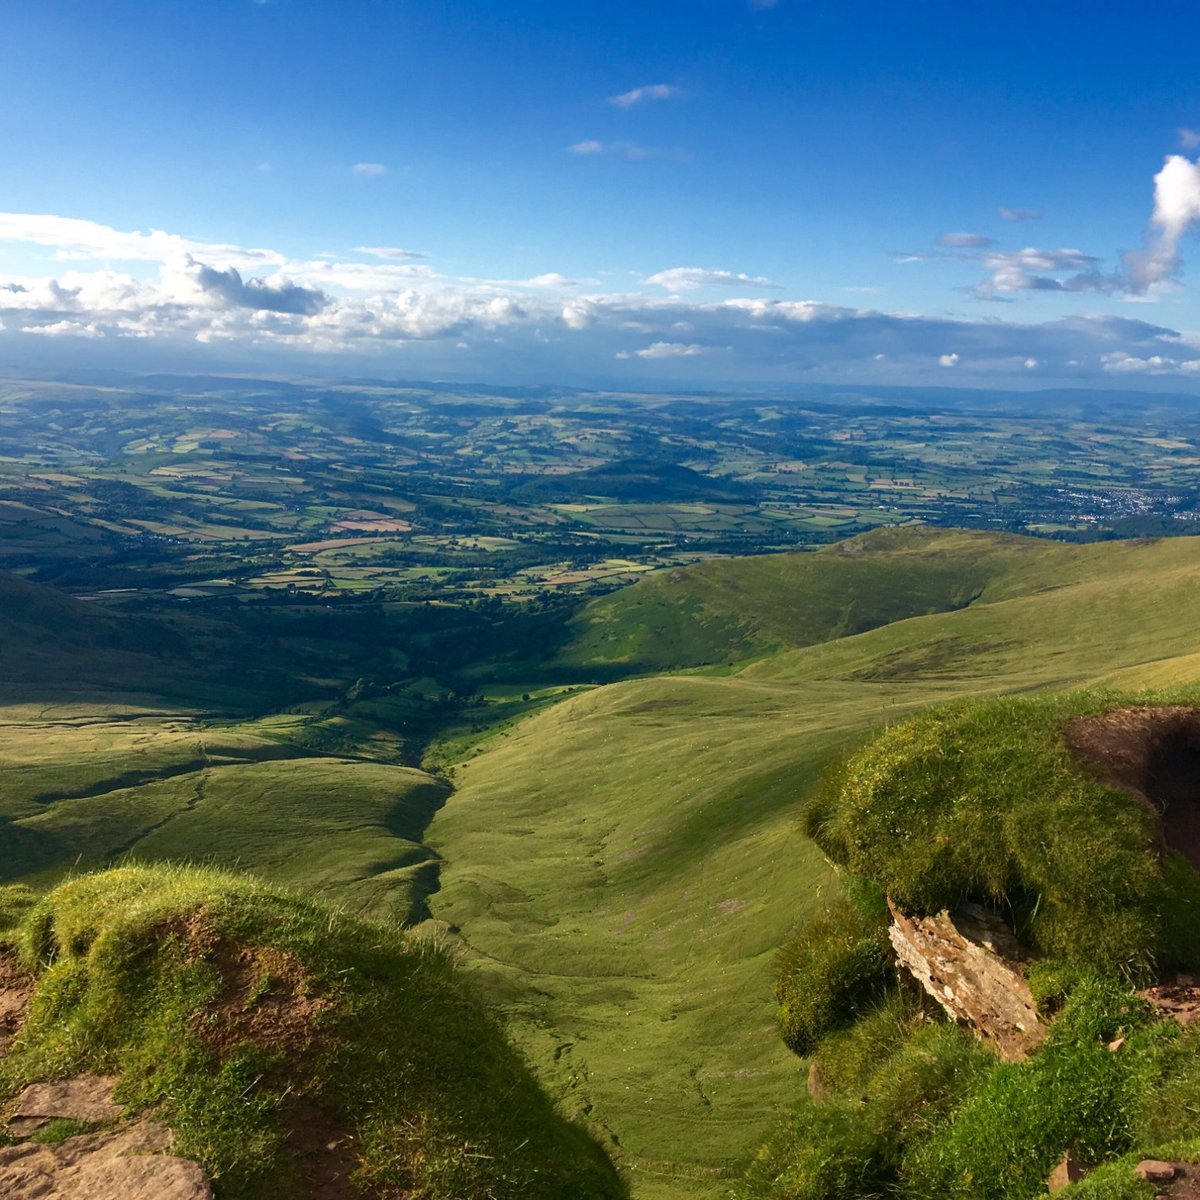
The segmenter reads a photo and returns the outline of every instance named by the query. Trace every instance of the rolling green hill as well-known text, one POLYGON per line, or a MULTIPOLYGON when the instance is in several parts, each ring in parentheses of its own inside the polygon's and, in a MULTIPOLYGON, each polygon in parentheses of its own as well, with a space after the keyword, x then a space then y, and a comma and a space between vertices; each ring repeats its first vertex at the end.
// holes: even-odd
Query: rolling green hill
POLYGON ((98 866, 120 857, 214 862, 302 888, 373 917, 431 915, 456 936, 464 962, 560 1104, 607 1133, 609 1149, 630 1170, 639 1200, 717 1200, 803 1082, 801 1065, 779 1041, 771 992, 777 947, 840 884, 820 851, 800 833, 796 812, 828 760, 888 722, 945 699, 1110 681, 1127 688, 1200 680, 1200 538, 1075 546, 997 535, 911 529, 877 533, 815 554, 712 561, 655 577, 584 607, 545 674, 561 681, 687 666, 690 674, 650 675, 575 693, 517 722, 460 734, 434 752, 456 785, 444 806, 445 786, 352 738, 336 753, 315 752, 304 740, 302 714, 240 723, 150 702, 0 708, 1 835, 19 848, 5 876, 49 883, 78 862, 98 866))
POLYGON ((745 559, 721 558, 653 575, 630 587, 588 603, 571 622, 569 639, 553 665, 586 671, 605 666, 630 674, 712 664, 729 664, 777 651, 849 636, 905 618, 953 610, 1033 585, 1023 579, 1052 577, 1069 562, 1073 547, 1016 537, 907 528, 878 531, 810 553, 774 554, 745 559))
MULTIPOLYGON (((483 743, 458 766, 457 790, 431 824, 428 839, 444 861, 441 890, 432 900, 433 915, 457 927, 483 984, 510 1016, 515 1037, 568 1105, 611 1129, 614 1151, 634 1170, 635 1194, 652 1200, 721 1195, 767 1121, 803 1088, 801 1065, 778 1041, 772 992, 774 952, 836 880, 797 826, 797 808, 831 755, 899 716, 952 697, 1070 685, 1120 675, 1125 686, 1144 686, 1193 668, 1200 631, 1200 539, 1072 547, 1005 537, 912 531, 889 535, 872 572, 873 548, 838 560, 834 571, 877 588, 911 560, 918 571, 933 567, 948 599, 956 576, 980 593, 970 606, 900 620, 857 635, 765 656, 729 673, 630 680, 578 695, 483 743)), ((767 579, 783 564, 754 560, 710 564, 711 587, 725 599, 743 566, 754 582, 759 628, 782 628, 796 593, 775 593, 767 579)), ((639 585, 609 599, 631 630, 639 585)), ((733 639, 710 641, 732 656, 753 642, 736 630, 733 639)), ((837 621, 833 587, 813 610, 837 621)), ((650 588, 664 612, 665 579, 650 588)), ((799 570, 825 554, 797 560, 799 570)))

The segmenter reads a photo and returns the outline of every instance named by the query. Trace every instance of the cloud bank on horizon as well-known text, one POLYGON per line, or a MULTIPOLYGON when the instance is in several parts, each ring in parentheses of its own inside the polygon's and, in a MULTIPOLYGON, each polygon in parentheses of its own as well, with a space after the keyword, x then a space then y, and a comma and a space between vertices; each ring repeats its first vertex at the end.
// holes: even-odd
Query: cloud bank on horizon
MULTIPOLYGON (((359 246, 348 252, 294 259, 275 249, 203 241, 163 230, 127 231, 84 219, 46 214, 0 213, 0 242, 50 253, 51 273, 0 276, 0 346, 66 339, 249 351, 292 367, 314 359, 378 360, 401 372, 421 346, 421 361, 484 377, 494 363, 522 358, 549 378, 566 365, 601 375, 658 368, 664 378, 744 379, 853 378, 896 381, 1036 378, 1044 381, 1161 376, 1200 380, 1200 334, 1111 313, 1082 313, 1037 323, 877 310, 785 296, 778 281, 723 266, 667 266, 612 290, 550 270, 522 280, 465 277, 440 272, 424 252, 389 246, 359 246)), ((1001 248, 987 235, 955 230, 937 237, 935 251, 902 256, 912 262, 946 258, 971 264, 985 275, 968 290, 982 299, 1009 300, 1023 292, 1101 293, 1139 299, 1179 289, 1182 239, 1200 218, 1200 163, 1172 153, 1154 179, 1153 206, 1142 250, 1126 253, 1112 268, 1079 249, 1001 248)), ((612 98, 614 104, 670 97, 656 85, 612 98)), ((1035 210, 998 210, 1007 221, 1035 221, 1035 210)))

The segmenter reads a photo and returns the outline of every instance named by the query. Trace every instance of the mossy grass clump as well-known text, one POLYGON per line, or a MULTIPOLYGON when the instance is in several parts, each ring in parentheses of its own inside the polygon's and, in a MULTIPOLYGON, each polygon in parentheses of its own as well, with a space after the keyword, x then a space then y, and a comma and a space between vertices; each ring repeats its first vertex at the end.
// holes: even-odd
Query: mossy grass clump
POLYGON ((807 813, 807 825, 831 856, 891 895, 903 910, 916 914, 933 913, 966 900, 980 900, 1009 914, 1021 938, 1044 955, 1145 981, 1157 970, 1190 968, 1200 961, 1200 876, 1177 852, 1160 853, 1154 810, 1080 761, 1067 746, 1066 730, 1073 721, 1132 705, 1200 705, 1198 692, 1147 697, 1079 690, 1048 696, 988 699, 935 709, 890 727, 831 774, 807 813))
POLYGON ((807 1099, 795 1109, 753 1160, 735 1194, 739 1200, 840 1200, 897 1195, 904 1160, 942 1123, 975 1082, 995 1068, 995 1060, 970 1034, 952 1025, 930 1021, 922 1006, 910 996, 894 990, 856 1024, 824 1038, 815 1060, 830 1096, 817 1103, 807 1099))
POLYGON ((214 1177, 222 1200, 264 1200, 307 1195, 304 1182, 325 1154, 337 1154, 358 1185, 381 1194, 409 1194, 435 1200, 506 1200, 622 1197, 625 1189, 600 1147, 581 1129, 561 1119, 487 1013, 456 976, 445 952, 399 929, 369 924, 334 913, 244 877, 182 867, 129 867, 68 880, 37 903, 16 930, 15 945, 38 981, 26 1027, 0 1066, 0 1095, 11 1095, 30 1082, 84 1071, 119 1072, 118 1098, 132 1110, 151 1109, 176 1131, 177 1152, 198 1159, 214 1177))
POLYGON ((776 992, 783 1040, 796 1054, 807 1054, 825 1033, 848 1024, 871 1007, 882 996, 891 976, 891 952, 887 932, 887 911, 883 895, 866 881, 853 879, 784 945, 778 958, 776 992))
POLYGON ((1089 1168, 1105 1167, 1087 1196, 1095 1200, 1141 1197, 1130 1171, 1138 1156, 1188 1157, 1198 1145, 1195 1132, 1200 1103, 1200 1035, 1155 1018, 1149 1006, 1116 981, 1093 975, 1077 980, 1053 1025, 1048 1043, 1024 1063, 1003 1063, 961 1027, 932 1019, 912 998, 893 992, 854 1025, 825 1037, 814 1054, 828 1097, 802 1103, 760 1150, 735 1194, 741 1200, 847 1200, 884 1196, 911 1200, 1031 1200, 1044 1193, 1047 1174, 1069 1149, 1089 1168))

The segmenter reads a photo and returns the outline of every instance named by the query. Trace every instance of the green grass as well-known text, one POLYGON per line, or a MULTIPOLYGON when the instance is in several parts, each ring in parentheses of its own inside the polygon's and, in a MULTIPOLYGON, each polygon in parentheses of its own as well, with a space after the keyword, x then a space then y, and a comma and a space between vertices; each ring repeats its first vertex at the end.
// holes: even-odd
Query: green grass
POLYGON ((1014 570, 1027 571, 1034 561, 1069 558, 1070 548, 1016 538, 927 530, 882 530, 812 553, 775 554, 748 559, 716 559, 655 574, 623 590, 589 603, 571 623, 572 638, 552 663, 588 671, 605 665, 643 672, 742 660, 791 647, 802 647, 861 632, 909 617, 958 609, 1003 587, 1014 570))
POLYGON ((425 896, 437 886, 437 860, 421 841, 427 822, 446 797, 447 786, 417 770, 384 764, 323 758, 288 759, 212 767, 132 788, 118 788, 94 797, 61 800, 9 825, 17 850, 4 863, 5 877, 43 884, 60 879, 66 870, 101 868, 119 860, 195 862, 245 871, 277 883, 295 885, 361 915, 419 921, 425 914, 425 896))
POLYGON ((182 868, 128 868, 74 879, 56 888, 27 915, 13 938, 23 959, 39 976, 28 1023, 0 1067, 0 1095, 10 1096, 29 1082, 85 1070, 120 1072, 117 1097, 131 1112, 149 1107, 175 1130, 177 1152, 198 1159, 215 1178, 220 1200, 267 1200, 301 1195, 310 1155, 338 1136, 348 1135, 355 1180, 394 1194, 420 1195, 431 1200, 604 1200, 624 1195, 624 1187, 598 1147, 582 1129, 559 1118, 491 1017, 456 976, 443 952, 392 927, 362 923, 239 876, 182 868))
POLYGON ((829 777, 823 793, 811 800, 805 817, 810 831, 836 859, 886 892, 908 913, 931 914, 968 900, 985 902, 1010 915, 1023 939, 1049 957, 1106 969, 1148 983, 1156 969, 1188 970, 1200 965, 1200 934, 1193 915, 1200 906, 1200 879, 1180 854, 1159 855, 1152 814, 1129 794, 1103 782, 1069 754, 1063 732, 1072 720, 1139 703, 1197 704, 1200 693, 1194 690, 1148 696, 1084 690, 1038 697, 1003 697, 937 709, 892 726, 829 777))
MULTIPOLYGON (((799 809, 829 762, 879 729, 928 706, 967 696, 1053 688, 1118 676, 1125 688, 1200 680, 1194 648, 1200 635, 1200 543, 1192 539, 1079 547, 1000 537, 903 530, 864 538, 868 552, 837 560, 847 574, 878 553, 894 578, 909 555, 915 570, 931 557, 947 579, 984 569, 990 580, 970 607, 907 618, 852 637, 776 653, 714 673, 627 681, 579 694, 480 744, 476 755, 462 742, 454 794, 430 827, 429 841, 443 858, 442 889, 432 900, 433 915, 461 930, 465 954, 517 1039, 569 1110, 584 1111, 611 1130, 640 1197, 657 1200, 724 1196, 770 1124, 804 1090, 801 1066, 779 1042, 772 990, 777 949, 842 886, 798 826, 799 809)), ((798 607, 797 595, 764 582, 757 594, 780 624, 798 607)), ((751 653, 740 633, 715 620, 707 629, 725 658, 751 653)), ((732 584, 743 567, 754 580, 762 559, 706 565, 732 584)), ((633 628, 640 583, 609 599, 623 604, 620 628, 633 628)), ((880 588, 888 575, 867 573, 864 586, 880 588)), ((666 576, 652 583, 666 597, 666 576)))
MULTIPOLYGON (((836 874, 798 825, 798 811, 828 763, 878 730, 931 705, 969 696, 1051 688, 1106 678, 1123 688, 1185 685, 1200 679, 1200 541, 1077 547, 982 535, 901 530, 864 538, 865 550, 705 564, 672 584, 666 575, 612 595, 611 639, 592 647, 622 672, 653 663, 720 663, 711 673, 638 679, 573 694, 502 729, 456 732, 452 745, 434 748, 434 761, 454 767, 457 790, 434 819, 424 842, 442 858, 442 889, 429 900, 435 918, 457 929, 466 966, 565 1111, 588 1116, 626 1166, 643 1200, 724 1199, 773 1122, 803 1094, 803 1067, 779 1040, 773 991, 778 948, 842 889, 836 874), (892 617, 891 624, 829 642, 797 647, 797 641, 832 637, 892 617), (697 573, 713 596, 691 596, 697 573), (652 618, 638 635, 639 602, 652 618), (899 586, 910 569, 920 582, 899 586)), ((207 771, 214 806, 181 813, 183 774, 140 796, 176 815, 156 833, 139 832, 136 851, 255 868, 372 912, 401 910, 400 900, 373 907, 373 865, 405 845, 376 836, 388 807, 406 793, 381 774, 361 789, 304 785, 304 769, 325 759, 236 763, 207 771)), ((15 769, 37 761, 47 725, 26 712, 5 753, 15 769)), ((61 778, 91 757, 66 748, 52 766, 61 778)), ((99 810, 75 851, 103 835, 106 816, 99 810)), ((322 780, 369 778, 332 762, 322 780)), ((569 653, 586 662, 598 622, 569 653)), ((273 742, 262 724, 235 735, 273 742)), ((162 759, 178 761, 191 730, 162 759)), ((144 726, 146 748, 168 730, 144 726)), ((97 759, 95 778, 112 779, 110 765, 97 759)), ((540 690, 533 670, 521 692, 540 690)))

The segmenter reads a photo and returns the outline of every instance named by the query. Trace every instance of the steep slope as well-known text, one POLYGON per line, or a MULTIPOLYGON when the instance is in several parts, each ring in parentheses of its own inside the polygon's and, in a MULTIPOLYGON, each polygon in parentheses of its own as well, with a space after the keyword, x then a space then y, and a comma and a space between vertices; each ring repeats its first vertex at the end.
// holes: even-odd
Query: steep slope
MULTIPOLYGON (((931 533, 917 538, 912 556, 919 572, 942 549, 945 582, 979 562, 978 597, 968 608, 914 617, 851 637, 772 655, 733 674, 635 680, 600 688, 535 716, 458 765, 458 789, 432 823, 428 840, 446 862, 433 914, 459 929, 476 972, 513 1022, 514 1035, 567 1102, 611 1129, 615 1150, 634 1171, 637 1195, 653 1200, 719 1195, 757 1141, 768 1114, 787 1104, 802 1086, 798 1063, 779 1043, 771 991, 774 956, 789 930, 835 884, 824 859, 796 828, 797 805, 831 754, 892 719, 942 699, 1087 681, 1121 671, 1128 687, 1172 669, 1186 674, 1200 636, 1200 539, 1069 547, 1002 537, 931 533)), ((902 574, 903 550, 882 547, 882 571, 863 574, 841 604, 902 574)), ((719 564, 722 586, 743 565, 757 581, 762 560, 719 564)), ((848 559, 843 580, 872 553, 848 559)), ((773 601, 780 620, 794 599, 773 601)), ((771 600, 771 586, 759 582, 756 594, 771 600)))
POLYGON ((179 637, 156 623, 134 618, 117 618, 53 588, 0 572, 0 687, 7 691, 52 683, 76 686, 82 683, 111 688, 124 684, 134 691, 148 673, 161 674, 154 666, 164 657, 184 652, 179 637))
POLYGON ((810 553, 777 554, 745 559, 715 559, 648 577, 632 586, 589 603, 571 622, 570 637, 553 664, 591 672, 604 665, 629 673, 740 661, 782 649, 810 645, 855 634, 905 618, 953 610, 1072 578, 1079 548, 1035 539, 923 528, 881 530, 810 553))
POLYGON ((14 944, 35 988, 19 1037, 0 1051, 0 1098, 7 1100, 29 1084, 76 1074, 119 1075, 115 1098, 130 1114, 145 1113, 175 1131, 174 1153, 198 1161, 214 1179, 221 1200, 325 1200, 417 1195, 432 1200, 620 1200, 626 1190, 594 1141, 557 1115, 499 1029, 434 946, 329 911, 246 879, 213 871, 158 867, 124 869, 73 879, 54 890, 30 911, 13 934, 0 930, 0 953, 10 974, 15 964, 4 943, 14 944))

